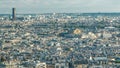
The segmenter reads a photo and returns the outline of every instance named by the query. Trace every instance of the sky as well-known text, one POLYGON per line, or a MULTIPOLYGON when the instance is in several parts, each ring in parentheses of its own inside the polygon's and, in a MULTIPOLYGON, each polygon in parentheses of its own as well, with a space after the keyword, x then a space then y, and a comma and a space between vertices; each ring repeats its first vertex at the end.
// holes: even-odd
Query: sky
POLYGON ((94 12, 120 12, 120 0, 0 0, 0 14, 4 14, 8 13, 7 14, 11 13, 11 9, 14 7, 16 8, 16 12, 19 13, 55 13, 53 12, 60 13, 79 13, 94 12))

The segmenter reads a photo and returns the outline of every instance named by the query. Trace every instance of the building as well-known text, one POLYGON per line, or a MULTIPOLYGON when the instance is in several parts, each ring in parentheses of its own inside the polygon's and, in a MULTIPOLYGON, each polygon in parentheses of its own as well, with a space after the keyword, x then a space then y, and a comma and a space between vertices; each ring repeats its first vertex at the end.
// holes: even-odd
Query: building
POLYGON ((108 58, 106 57, 95 57, 93 58, 96 63, 97 61, 97 64, 107 64, 108 60, 108 58))
POLYGON ((55 63, 55 68, 69 68, 68 63, 55 63))
POLYGON ((46 63, 37 63, 35 68, 47 68, 47 67, 46 63))
POLYGON ((16 12, 15 8, 12 8, 12 20, 14 21, 16 18, 16 12))
POLYGON ((51 64, 47 64, 47 68, 55 68, 55 65, 51 64))
POLYGON ((112 34, 107 32, 104 32, 102 35, 103 38, 107 39, 112 37, 112 34))
POLYGON ((74 68, 88 68, 88 61, 84 59, 82 60, 78 60, 74 61, 74 68))

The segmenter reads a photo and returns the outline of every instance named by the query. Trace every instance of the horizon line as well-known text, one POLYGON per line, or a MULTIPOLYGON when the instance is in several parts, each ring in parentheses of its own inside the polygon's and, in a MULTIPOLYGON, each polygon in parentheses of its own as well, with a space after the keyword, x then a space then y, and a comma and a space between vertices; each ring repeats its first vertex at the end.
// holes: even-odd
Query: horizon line
MULTIPOLYGON (((70 14, 68 13, 75 14, 77 13, 78 14, 86 14, 93 13, 93 14, 97 13, 101 14, 106 13, 104 14, 116 13, 114 14, 119 13, 120 13, 120 12, 46 12, 44 13, 16 13, 17 15, 22 14, 50 14, 54 13, 61 14, 59 13, 64 13, 68 14, 66 13, 70 14)), ((4 14, 8 15, 12 15, 12 13, 0 13, 0 15, 4 14)))

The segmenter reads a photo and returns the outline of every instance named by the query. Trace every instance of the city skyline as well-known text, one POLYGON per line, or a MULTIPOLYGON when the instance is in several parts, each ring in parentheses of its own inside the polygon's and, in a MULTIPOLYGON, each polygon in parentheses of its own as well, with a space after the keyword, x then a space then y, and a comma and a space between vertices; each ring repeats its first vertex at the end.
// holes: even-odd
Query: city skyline
POLYGON ((16 9, 17 7, 17 13, 54 13, 52 12, 60 13, 64 13, 62 12, 69 13, 77 13, 92 12, 120 12, 119 5, 120 7, 120 1, 108 0, 110 1, 106 0, 107 1, 101 0, 91 0, 93 1, 85 0, 80 0, 82 1, 76 0, 72 1, 66 0, 44 0, 46 1, 42 0, 14 0, 10 1, 6 0, 3 1, 4 0, 0 1, 0 14, 6 14, 6 13, 10 14, 11 12, 11 8, 15 7, 16 9))
POLYGON ((75 0, 73 1, 65 0, 15 0, 1 0, 0 3, 0 68, 120 68, 120 11, 119 7, 120 5, 120 1, 106 0, 108 1, 98 0, 75 0))

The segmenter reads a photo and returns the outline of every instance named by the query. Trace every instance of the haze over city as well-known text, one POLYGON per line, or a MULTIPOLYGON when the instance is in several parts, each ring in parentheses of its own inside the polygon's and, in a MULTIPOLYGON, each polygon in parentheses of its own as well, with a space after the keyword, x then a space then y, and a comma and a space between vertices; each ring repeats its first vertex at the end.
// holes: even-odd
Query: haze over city
POLYGON ((64 13, 62 12, 69 13, 79 13, 94 12, 120 12, 119 5, 120 7, 120 1, 118 0, 114 1, 116 0, 90 0, 92 1, 88 0, 71 0, 73 1, 67 0, 1 0, 0 3, 0 13, 3 14, 1 13, 7 14, 5 13, 10 14, 11 12, 11 8, 13 7, 17 8, 17 13, 54 13, 52 12, 60 13, 64 13))
POLYGON ((0 0, 0 68, 120 68, 120 10, 119 5, 120 7, 120 1, 118 0, 115 1, 113 0, 63 0, 0 0))

